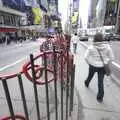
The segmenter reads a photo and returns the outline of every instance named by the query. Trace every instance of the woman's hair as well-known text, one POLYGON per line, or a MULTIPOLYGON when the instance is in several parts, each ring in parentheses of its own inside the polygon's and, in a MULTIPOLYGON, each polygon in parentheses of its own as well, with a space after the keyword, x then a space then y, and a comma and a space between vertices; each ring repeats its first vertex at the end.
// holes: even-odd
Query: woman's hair
POLYGON ((104 38, 102 33, 96 33, 94 37, 94 42, 100 42, 104 41, 104 38))
POLYGON ((77 33, 74 33, 75 36, 77 36, 77 33))

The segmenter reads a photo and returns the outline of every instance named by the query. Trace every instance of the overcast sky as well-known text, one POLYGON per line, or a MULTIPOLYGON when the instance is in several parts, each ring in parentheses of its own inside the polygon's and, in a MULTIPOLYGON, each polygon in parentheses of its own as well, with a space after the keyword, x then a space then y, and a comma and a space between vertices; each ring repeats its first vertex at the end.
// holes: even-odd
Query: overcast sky
POLYGON ((82 20, 83 26, 85 29, 87 27, 88 17, 88 12, 90 4, 90 0, 80 0, 80 8, 79 6, 80 9, 79 10, 80 16, 82 20))

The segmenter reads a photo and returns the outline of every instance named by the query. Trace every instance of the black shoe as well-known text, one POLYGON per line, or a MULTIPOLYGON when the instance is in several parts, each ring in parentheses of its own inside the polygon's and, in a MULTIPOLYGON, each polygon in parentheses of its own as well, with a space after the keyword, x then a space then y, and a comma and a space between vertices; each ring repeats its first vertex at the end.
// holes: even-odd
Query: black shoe
POLYGON ((88 88, 89 85, 86 80, 84 83, 87 88, 88 88))
POLYGON ((103 98, 101 97, 97 97, 97 101, 100 103, 104 102, 103 101, 103 98))

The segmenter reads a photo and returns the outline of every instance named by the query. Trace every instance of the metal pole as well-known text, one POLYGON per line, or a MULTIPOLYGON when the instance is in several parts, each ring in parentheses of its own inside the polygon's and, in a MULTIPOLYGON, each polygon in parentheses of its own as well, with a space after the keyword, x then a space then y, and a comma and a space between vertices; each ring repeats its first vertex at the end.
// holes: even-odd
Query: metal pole
POLYGON ((32 71, 33 80, 33 84, 35 97, 35 101, 37 113, 38 120, 40 120, 40 113, 39 106, 38 95, 36 83, 36 77, 34 67, 34 63, 33 54, 30 54, 31 67, 32 71))
POLYGON ((21 74, 18 75, 18 80, 21 94, 23 104, 24 110, 25 116, 26 114, 26 119, 29 120, 29 118, 27 106, 25 95, 24 90, 22 79, 21 74))
POLYGON ((45 51, 44 53, 44 59, 45 73, 45 81, 46 95, 46 104, 47 112, 48 120, 50 120, 49 106, 49 97, 48 84, 48 80, 47 67, 47 61, 45 51))
POLYGON ((60 62, 61 66, 61 77, 60 75, 61 79, 61 120, 63 120, 63 54, 62 50, 60 56, 61 60, 61 64, 60 62))
POLYGON ((8 103, 9 110, 12 120, 15 120, 14 112, 12 103, 9 91, 6 79, 3 79, 2 82, 5 94, 7 101, 7 105, 8 103))
POLYGON ((56 119, 54 120, 58 120, 58 113, 57 100, 57 71, 56 66, 57 62, 56 61, 56 57, 55 46, 53 46, 53 50, 54 62, 54 82, 55 96, 55 107, 56 119))
POLYGON ((71 117, 71 113, 73 110, 73 106, 74 92, 74 87, 75 73, 75 65, 72 66, 71 79, 71 88, 70 101, 70 110, 69 114, 71 117))
POLYGON ((68 42, 67 44, 67 78, 66 91, 66 120, 68 120, 68 104, 69 90, 69 55, 68 46, 68 42))

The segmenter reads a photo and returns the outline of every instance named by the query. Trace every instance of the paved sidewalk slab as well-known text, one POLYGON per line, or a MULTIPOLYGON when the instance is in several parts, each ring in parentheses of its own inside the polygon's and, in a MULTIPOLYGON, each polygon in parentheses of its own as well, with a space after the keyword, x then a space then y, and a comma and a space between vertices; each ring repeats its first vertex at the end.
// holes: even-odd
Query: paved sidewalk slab
POLYGON ((106 77, 105 78, 104 82, 105 88, 105 94, 104 98, 103 103, 98 103, 96 99, 97 91, 97 75, 94 76, 93 80, 92 80, 90 85, 89 88, 86 88, 84 85, 84 81, 87 77, 88 73, 88 66, 84 60, 83 57, 84 57, 85 47, 83 47, 80 43, 78 46, 77 54, 75 56, 76 69, 75 74, 75 84, 79 92, 81 102, 82 106, 81 108, 83 113, 83 117, 78 119, 83 120, 90 120, 88 119, 95 120, 119 120, 120 118, 120 105, 119 107, 120 101, 120 93, 119 95, 120 88, 114 84, 110 78, 106 77))

